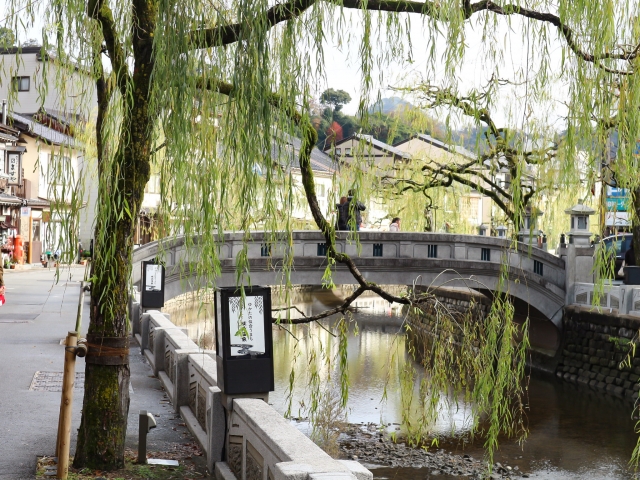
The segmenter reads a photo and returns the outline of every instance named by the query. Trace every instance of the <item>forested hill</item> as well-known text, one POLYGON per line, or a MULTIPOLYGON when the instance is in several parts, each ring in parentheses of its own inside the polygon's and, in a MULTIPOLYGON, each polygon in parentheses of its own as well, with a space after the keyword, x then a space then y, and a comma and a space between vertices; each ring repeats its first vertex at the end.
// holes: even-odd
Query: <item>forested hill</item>
MULTIPOLYGON (((322 149, 355 133, 368 134, 385 143, 394 144, 418 133, 424 133, 444 142, 462 146, 473 152, 482 153, 487 152, 488 144, 484 133, 487 129, 484 125, 480 127, 469 127, 448 131, 445 122, 432 116, 432 112, 428 112, 397 96, 381 98, 368 109, 368 119, 364 121, 358 117, 344 114, 340 108, 336 109, 326 106, 313 117, 313 122, 318 134, 318 147, 322 149)), ((517 137, 524 138, 521 134, 516 134, 517 137)))

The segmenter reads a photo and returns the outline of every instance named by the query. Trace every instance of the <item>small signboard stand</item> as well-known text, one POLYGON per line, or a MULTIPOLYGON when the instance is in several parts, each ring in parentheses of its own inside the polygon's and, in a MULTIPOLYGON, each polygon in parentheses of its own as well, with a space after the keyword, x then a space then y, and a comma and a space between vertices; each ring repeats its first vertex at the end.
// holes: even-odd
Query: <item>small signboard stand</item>
POLYGON ((267 287, 253 286, 244 288, 244 296, 239 288, 234 287, 217 289, 215 297, 216 335, 216 356, 218 386, 224 395, 237 395, 264 398, 274 387, 273 349, 271 323, 271 290, 267 287))
POLYGON ((154 260, 148 261, 142 261, 142 278, 141 299, 140 303, 142 309, 158 309, 164 307, 165 271, 164 266, 158 263, 154 260))

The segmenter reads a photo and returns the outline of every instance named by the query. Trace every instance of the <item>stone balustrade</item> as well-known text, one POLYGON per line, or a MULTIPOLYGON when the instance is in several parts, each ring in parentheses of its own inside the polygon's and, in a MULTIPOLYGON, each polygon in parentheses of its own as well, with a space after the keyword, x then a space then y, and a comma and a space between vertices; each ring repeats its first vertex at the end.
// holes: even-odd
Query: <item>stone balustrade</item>
MULTIPOLYGON (((353 256, 363 276, 369 281, 380 284, 411 285, 417 283, 434 287, 465 287, 490 291, 498 288, 500 276, 506 269, 509 281, 509 293, 539 309, 542 314, 557 325, 561 322, 558 314, 565 302, 565 261, 541 249, 495 237, 436 233, 386 232, 359 232, 357 244, 352 235, 346 232, 339 232, 336 238, 337 250, 353 256)), ((251 232, 248 241, 243 233, 225 233, 219 244, 220 274, 214 280, 217 286, 235 286, 237 281, 236 262, 239 253, 245 251, 250 269, 248 275, 253 285, 277 285, 283 282, 283 259, 290 257, 293 263, 287 277, 292 284, 309 285, 321 285, 327 264, 325 239, 318 231, 295 231, 290 238, 281 233, 251 232)), ((198 236, 192 239, 193 248, 189 249, 185 237, 173 237, 145 245, 134 252, 132 278, 134 284, 139 284, 141 275, 140 261, 158 258, 166 264, 165 299, 169 299, 208 284, 197 276, 197 270, 194 266, 201 254, 198 248, 198 236)), ((347 268, 339 264, 332 271, 334 284, 352 284, 355 280, 347 268)))
POLYGON ((143 353, 166 391, 175 411, 179 413, 206 455, 208 468, 218 480, 317 480, 330 478, 337 480, 368 480, 373 478, 372 473, 356 462, 334 460, 300 432, 262 399, 248 398, 231 398, 224 395, 217 386, 217 370, 214 352, 201 349, 186 335, 184 329, 176 327, 165 314, 158 311, 142 312, 135 292, 129 305, 133 331, 143 353), (227 459, 223 458, 223 451, 227 451, 227 459))
POLYGON ((615 285, 608 283, 604 283, 601 285, 590 283, 575 283, 573 298, 570 304, 585 307, 590 307, 597 311, 606 311, 609 313, 616 311, 620 314, 640 316, 640 286, 630 285, 615 285))

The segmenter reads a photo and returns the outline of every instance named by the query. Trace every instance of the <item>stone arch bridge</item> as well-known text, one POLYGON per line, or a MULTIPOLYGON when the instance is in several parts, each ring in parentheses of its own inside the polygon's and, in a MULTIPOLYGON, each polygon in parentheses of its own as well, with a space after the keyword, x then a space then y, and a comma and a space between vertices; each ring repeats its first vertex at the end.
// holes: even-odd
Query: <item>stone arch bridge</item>
MULTIPOLYGON (((503 265, 508 265, 509 294, 515 299, 516 310, 524 310, 530 317, 551 321, 559 331, 562 324, 562 309, 565 303, 565 261, 543 250, 518 242, 514 247, 510 240, 494 237, 438 233, 384 232, 358 232, 360 246, 345 232, 339 232, 336 241, 338 250, 352 256, 362 274, 367 280, 380 284, 411 285, 415 282, 433 287, 465 287, 485 293, 496 290, 503 265)), ((293 249, 293 264, 290 274, 291 284, 320 285, 327 264, 325 240, 318 231, 297 231, 292 233, 293 243, 272 241, 273 235, 254 230, 250 236, 247 247, 251 283, 258 285, 280 285, 282 278, 281 265, 286 249, 293 249)), ((195 248, 188 252, 184 237, 171 237, 147 244, 134 251, 132 276, 134 285, 140 286, 142 261, 158 257, 166 264, 165 295, 166 301, 201 285, 188 268, 188 262, 195 262, 200 254, 197 247, 198 237, 194 239, 195 248)), ((217 286, 234 286, 236 281, 236 255, 243 250, 243 233, 225 233, 219 247, 222 274, 216 280, 217 286)), ((334 284, 351 284, 356 282, 346 267, 338 264, 333 273, 334 284)))

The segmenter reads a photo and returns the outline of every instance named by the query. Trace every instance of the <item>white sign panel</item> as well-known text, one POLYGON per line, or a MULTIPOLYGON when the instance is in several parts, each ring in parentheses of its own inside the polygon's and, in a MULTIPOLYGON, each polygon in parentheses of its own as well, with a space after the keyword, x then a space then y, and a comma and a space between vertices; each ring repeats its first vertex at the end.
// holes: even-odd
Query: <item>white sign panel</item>
POLYGON ((162 265, 148 264, 146 266, 146 274, 145 291, 161 291, 162 287, 162 265))
POLYGON ((264 311, 263 296, 246 296, 244 302, 244 308, 242 308, 242 301, 241 297, 230 297, 229 302, 229 330, 231 350, 231 356, 247 355, 251 353, 261 354, 265 352, 264 311))
POLYGON ((31 213, 31 207, 21 207, 20 211, 20 215, 23 217, 29 217, 31 213))
POLYGON ((20 184, 20 154, 8 154, 8 166, 9 184, 20 184))

